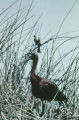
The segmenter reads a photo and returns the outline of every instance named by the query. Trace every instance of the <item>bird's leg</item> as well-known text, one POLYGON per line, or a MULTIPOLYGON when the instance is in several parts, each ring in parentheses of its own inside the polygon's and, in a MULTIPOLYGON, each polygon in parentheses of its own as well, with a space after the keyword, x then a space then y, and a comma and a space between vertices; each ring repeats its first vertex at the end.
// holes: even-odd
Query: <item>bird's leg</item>
POLYGON ((42 100, 42 113, 41 111, 40 117, 42 117, 44 113, 45 107, 45 105, 42 100))
POLYGON ((40 42, 38 45, 38 49, 37 52, 40 53, 40 44, 41 46, 40 42))
POLYGON ((39 114, 39 107, 40 105, 39 100, 40 99, 36 98, 36 110, 39 114))

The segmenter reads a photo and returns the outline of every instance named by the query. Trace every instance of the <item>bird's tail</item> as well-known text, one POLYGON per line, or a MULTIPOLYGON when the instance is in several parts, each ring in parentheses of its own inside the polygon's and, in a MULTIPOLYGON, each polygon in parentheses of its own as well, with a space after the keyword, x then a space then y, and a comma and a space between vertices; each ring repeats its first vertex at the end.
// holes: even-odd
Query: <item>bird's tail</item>
POLYGON ((55 100, 62 101, 67 101, 69 99, 61 92, 59 90, 56 96, 55 100))

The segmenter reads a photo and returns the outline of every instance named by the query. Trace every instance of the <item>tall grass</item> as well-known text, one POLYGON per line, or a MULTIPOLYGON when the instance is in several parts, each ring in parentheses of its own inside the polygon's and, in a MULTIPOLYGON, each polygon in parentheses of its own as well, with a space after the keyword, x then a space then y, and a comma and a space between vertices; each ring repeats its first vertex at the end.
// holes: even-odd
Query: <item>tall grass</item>
MULTIPOLYGON (((30 70, 29 66, 30 66, 29 62, 27 62, 28 55, 30 52, 34 52, 38 54, 37 52, 37 48, 34 44, 33 38, 34 30, 39 20, 39 17, 34 23, 30 25, 30 21, 34 20, 33 19, 33 15, 31 15, 33 4, 33 2, 31 2, 27 10, 27 7, 21 8, 21 2, 18 10, 19 11, 17 11, 7 18, 5 17, 7 13, 11 8, 9 7, 0 14, 1 18, 0 23, 1 30, 0 35, 0 119, 7 120, 46 120, 70 120, 68 119, 78 120, 79 118, 79 100, 78 96, 79 76, 78 72, 79 70, 79 56, 78 48, 79 50, 78 42, 79 36, 75 36, 73 37, 69 36, 59 35, 59 33, 54 37, 41 44, 41 48, 42 60, 39 71, 36 73, 40 76, 45 77, 56 83, 60 89, 68 98, 68 102, 66 103, 62 102, 64 103, 61 104, 53 100, 49 104, 48 102, 44 102, 45 106, 44 111, 45 112, 41 118, 40 115, 41 111, 42 113, 42 101, 33 97, 31 92, 30 75, 30 70), (75 45, 72 47, 71 43, 74 42, 75 45), (51 49, 49 49, 49 46, 51 42, 51 49), (70 47, 67 51, 67 49, 70 45, 70 47), (64 52, 61 51, 64 49, 64 52), (4 18, 3 20, 2 22, 2 18, 4 18)), ((41 59, 40 56, 39 59, 41 59)))

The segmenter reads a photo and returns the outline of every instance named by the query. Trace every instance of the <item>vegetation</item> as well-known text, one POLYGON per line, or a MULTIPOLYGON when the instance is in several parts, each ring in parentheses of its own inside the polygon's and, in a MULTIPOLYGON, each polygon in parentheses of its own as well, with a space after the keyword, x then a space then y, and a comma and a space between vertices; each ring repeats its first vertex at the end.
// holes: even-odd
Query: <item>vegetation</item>
MULTIPOLYGON (((0 119, 3 120, 70 120, 68 119, 74 120, 78 120, 79 118, 79 100, 78 95, 79 87, 78 89, 79 83, 79 73, 78 75, 79 69, 79 46, 78 42, 79 36, 70 36, 69 33, 60 35, 59 30, 57 34, 52 37, 45 42, 41 41, 40 47, 41 49, 41 53, 39 53, 39 58, 42 62, 41 61, 41 66, 38 62, 39 71, 38 69, 37 73, 40 76, 50 79, 53 82, 55 82, 68 98, 68 102, 66 103, 59 103, 53 100, 49 103, 44 101, 45 107, 45 112, 41 118, 40 114, 42 110, 42 103, 40 99, 37 99, 32 96, 31 89, 30 78, 29 80, 30 74, 30 64, 26 59, 28 58, 28 54, 31 52, 37 53, 37 47, 34 43, 34 39, 33 37, 36 26, 38 26, 38 22, 40 18, 40 16, 37 21, 33 21, 34 16, 32 15, 31 14, 33 6, 33 2, 32 2, 27 6, 23 8, 22 9, 21 4, 20 2, 19 8, 16 13, 12 13, 9 17, 7 12, 11 11, 12 7, 14 6, 16 2, 10 6, 6 9, 3 10, 0 14, 0 119), (49 49, 49 44, 51 47, 51 49, 49 49), (70 44, 73 43, 74 45, 70 44)), ((60 30, 62 26, 63 25, 61 25, 60 30)), ((63 24, 64 20, 62 23, 63 24)))

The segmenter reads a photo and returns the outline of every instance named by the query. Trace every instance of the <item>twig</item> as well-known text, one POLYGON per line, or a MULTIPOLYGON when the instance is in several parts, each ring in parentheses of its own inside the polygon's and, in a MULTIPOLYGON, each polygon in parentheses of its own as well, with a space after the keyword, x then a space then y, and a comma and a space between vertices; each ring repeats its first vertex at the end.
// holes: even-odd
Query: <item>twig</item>
POLYGON ((1 111, 0 115, 2 119, 3 117, 4 119, 5 120, 9 120, 7 119, 6 118, 3 112, 1 111))

